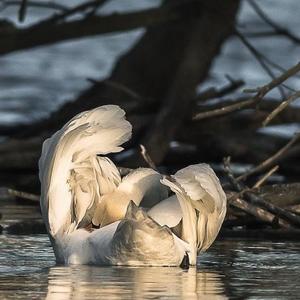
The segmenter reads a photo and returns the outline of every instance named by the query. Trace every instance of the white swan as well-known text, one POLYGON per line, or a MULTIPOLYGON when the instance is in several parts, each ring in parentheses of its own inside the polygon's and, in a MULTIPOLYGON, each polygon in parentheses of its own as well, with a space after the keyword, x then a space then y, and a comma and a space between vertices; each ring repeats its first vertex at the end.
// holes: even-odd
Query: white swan
POLYGON ((196 264, 197 253, 206 250, 217 236, 226 212, 226 197, 218 179, 212 169, 207 164, 201 164, 189 166, 179 171, 173 177, 163 177, 152 169, 140 168, 131 172, 122 180, 118 170, 112 161, 103 155, 122 151, 121 145, 130 139, 132 127, 125 117, 125 112, 116 105, 106 105, 77 115, 43 144, 42 154, 39 163, 39 175, 41 183, 41 210, 54 250, 57 262, 67 264, 151 265, 160 266, 177 266, 184 262, 192 265, 196 264), (175 194, 167 199, 169 187, 175 194), (141 209, 140 205, 149 209, 141 209))

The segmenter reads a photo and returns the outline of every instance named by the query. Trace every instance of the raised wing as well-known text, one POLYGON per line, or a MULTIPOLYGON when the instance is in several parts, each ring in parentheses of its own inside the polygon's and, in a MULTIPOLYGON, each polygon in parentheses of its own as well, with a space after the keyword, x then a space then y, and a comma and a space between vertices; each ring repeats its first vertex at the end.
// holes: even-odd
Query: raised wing
POLYGON ((132 127, 129 122, 125 120, 125 112, 117 106, 113 105, 107 105, 88 111, 82 113, 76 116, 71 120, 60 130, 44 142, 42 153, 39 163, 39 174, 42 188, 41 195, 41 206, 43 215, 49 232, 53 236, 60 231, 66 231, 76 227, 84 218, 89 216, 89 212, 102 195, 115 189, 121 180, 120 175, 116 167, 108 158, 102 157, 97 157, 97 154, 104 155, 114 152, 118 152, 123 149, 120 145, 130 139, 132 127))
POLYGON ((123 178, 118 190, 123 192, 127 194, 130 200, 134 201, 136 205, 141 206, 148 208, 152 207, 159 202, 167 198, 168 196, 168 190, 165 186, 161 185, 160 180, 163 178, 161 174, 152 169, 148 168, 137 168, 129 173, 128 175, 123 178))
POLYGON ((181 207, 183 216, 182 222, 182 238, 186 241, 193 245, 197 252, 206 250, 212 243, 215 239, 218 233, 225 216, 226 210, 226 196, 216 175, 209 165, 205 164, 199 164, 195 165, 192 165, 180 170, 170 178, 165 177, 161 182, 169 187, 176 194, 181 207))
POLYGON ((102 227, 116 221, 124 218, 130 201, 132 201, 138 206, 142 206, 148 208, 168 197, 168 188, 160 183, 162 175, 150 168, 139 168, 132 171, 126 176, 122 180, 119 186, 114 192, 102 197, 100 202, 95 211, 92 221, 94 225, 102 227))
POLYGON ((170 228, 176 227, 180 222, 182 218, 182 211, 178 200, 176 196, 174 195, 160 202, 150 209, 147 213, 150 217, 162 226, 166 225, 170 228))

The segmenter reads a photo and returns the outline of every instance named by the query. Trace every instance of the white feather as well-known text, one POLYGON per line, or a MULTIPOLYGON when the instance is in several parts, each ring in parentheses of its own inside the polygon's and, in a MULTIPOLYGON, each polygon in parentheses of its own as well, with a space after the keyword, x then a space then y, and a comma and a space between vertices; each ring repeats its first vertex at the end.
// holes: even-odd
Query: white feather
POLYGON ((151 208, 147 213, 150 217, 162 226, 166 225, 170 228, 177 226, 180 222, 182 218, 182 211, 180 205, 176 196, 172 196, 160 202, 151 208))
POLYGON ((117 168, 111 160, 104 155, 121 151, 121 145, 131 137, 131 124, 126 120, 124 111, 115 105, 107 105, 77 115, 60 130, 44 142, 42 153, 39 163, 41 186, 41 209, 58 262, 69 264, 163 265, 172 266, 179 265, 187 252, 191 263, 195 265, 197 252, 206 250, 217 235, 226 212, 226 197, 215 174, 209 166, 204 164, 190 166, 179 171, 171 178, 162 178, 161 174, 151 169, 140 168, 131 172, 122 179, 117 168), (90 229, 92 223, 101 227, 90 232, 84 229, 87 224, 90 229), (178 230, 177 236, 169 229, 182 226, 182 230, 178 230), (176 195, 168 198, 168 186, 176 195), (147 208, 148 212, 138 207, 140 204, 147 208))
MULTIPOLYGON (((44 143, 42 154, 39 165, 40 167, 40 177, 42 184, 42 193, 41 201, 42 211, 47 219, 48 229, 53 236, 60 230, 66 230, 72 221, 71 211, 74 191, 69 183, 72 169, 80 178, 81 166, 87 167, 83 172, 82 177, 88 175, 84 183, 85 185, 90 179, 89 193, 92 189, 93 194, 91 199, 82 191, 77 198, 77 223, 79 223, 87 208, 91 206, 91 201, 95 200, 93 196, 99 192, 98 180, 100 175, 94 176, 87 170, 96 166, 94 161, 96 154, 100 154, 104 155, 113 152, 117 152, 123 149, 119 146, 130 138, 132 129, 130 123, 124 119, 125 112, 117 106, 109 105, 97 108, 77 115, 60 130, 44 143)), ((117 181, 116 168, 108 159, 105 163, 101 161, 98 167, 105 166, 105 170, 103 170, 104 177, 109 181, 108 177, 112 175, 112 182, 117 181)), ((77 186, 75 189, 76 196, 79 190, 77 186)))
POLYGON ((195 165, 192 165, 178 171, 171 179, 165 178, 161 182, 169 187, 176 194, 182 210, 183 229, 182 238, 190 243, 195 250, 195 253, 206 250, 215 239, 218 233, 225 216, 226 210, 226 196, 216 175, 209 165, 205 164, 199 164, 195 165))

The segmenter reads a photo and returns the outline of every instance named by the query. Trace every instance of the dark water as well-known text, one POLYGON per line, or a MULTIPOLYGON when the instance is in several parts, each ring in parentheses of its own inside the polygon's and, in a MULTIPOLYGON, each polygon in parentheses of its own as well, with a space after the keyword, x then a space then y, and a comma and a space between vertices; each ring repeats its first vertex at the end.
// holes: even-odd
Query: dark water
POLYGON ((55 266, 54 257, 47 235, 23 236, 1 235, 0 240, 0 299, 127 299, 287 299, 299 299, 300 291, 299 279, 300 273, 300 243, 286 243, 266 241, 247 241, 237 240, 217 241, 209 251, 199 257, 197 268, 191 268, 187 271, 177 268, 144 268, 75 266, 69 267, 55 266))

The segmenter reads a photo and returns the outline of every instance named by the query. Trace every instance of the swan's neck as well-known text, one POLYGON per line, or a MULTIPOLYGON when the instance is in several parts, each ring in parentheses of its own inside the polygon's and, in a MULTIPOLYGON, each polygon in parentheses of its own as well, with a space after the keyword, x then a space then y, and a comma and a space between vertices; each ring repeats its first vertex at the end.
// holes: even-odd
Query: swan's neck
POLYGON ((180 204, 182 212, 182 233, 181 238, 189 244, 191 251, 191 253, 189 253, 190 264, 194 265, 196 264, 197 252, 197 233, 196 228, 197 218, 195 210, 192 206, 189 199, 185 199, 180 195, 178 195, 178 200, 180 204))

